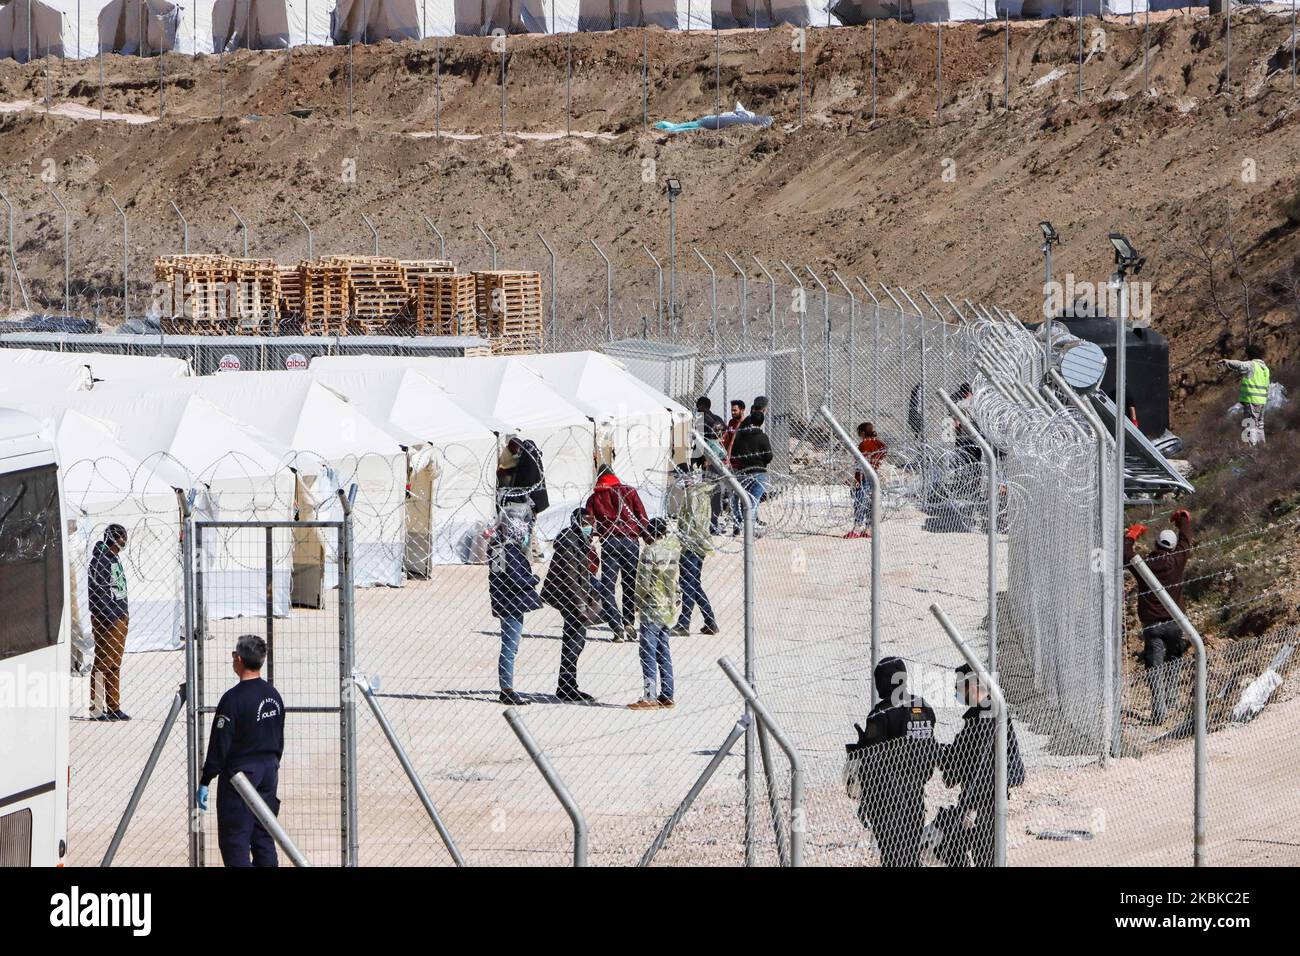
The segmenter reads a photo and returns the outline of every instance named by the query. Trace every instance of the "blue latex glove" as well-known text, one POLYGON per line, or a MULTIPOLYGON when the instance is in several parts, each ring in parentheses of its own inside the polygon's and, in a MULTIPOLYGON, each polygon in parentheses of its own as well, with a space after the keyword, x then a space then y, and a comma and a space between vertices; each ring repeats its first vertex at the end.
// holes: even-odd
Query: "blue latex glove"
POLYGON ((202 785, 198 788, 197 795, 197 804, 199 809, 205 811, 207 810, 207 803, 209 788, 207 785, 202 785))

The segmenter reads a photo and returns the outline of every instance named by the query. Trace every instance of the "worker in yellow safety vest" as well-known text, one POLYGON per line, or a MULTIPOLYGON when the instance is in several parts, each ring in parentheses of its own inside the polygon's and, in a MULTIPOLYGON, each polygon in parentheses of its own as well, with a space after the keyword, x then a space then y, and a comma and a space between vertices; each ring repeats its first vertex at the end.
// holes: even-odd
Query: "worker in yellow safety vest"
POLYGON ((1243 440, 1253 444, 1264 440, 1264 413, 1268 397, 1271 375, 1270 371, 1263 359, 1265 349, 1257 343, 1247 345, 1245 361, 1225 359, 1219 363, 1241 375, 1239 401, 1243 409, 1243 440))

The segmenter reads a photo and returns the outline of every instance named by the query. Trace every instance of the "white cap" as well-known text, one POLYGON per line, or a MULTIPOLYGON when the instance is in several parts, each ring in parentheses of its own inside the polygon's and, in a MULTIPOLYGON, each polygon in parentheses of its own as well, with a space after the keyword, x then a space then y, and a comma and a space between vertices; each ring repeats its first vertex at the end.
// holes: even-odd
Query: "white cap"
POLYGON ((1171 529, 1165 529, 1158 534, 1157 545, 1161 548, 1169 550, 1173 549, 1177 543, 1177 533, 1171 529))

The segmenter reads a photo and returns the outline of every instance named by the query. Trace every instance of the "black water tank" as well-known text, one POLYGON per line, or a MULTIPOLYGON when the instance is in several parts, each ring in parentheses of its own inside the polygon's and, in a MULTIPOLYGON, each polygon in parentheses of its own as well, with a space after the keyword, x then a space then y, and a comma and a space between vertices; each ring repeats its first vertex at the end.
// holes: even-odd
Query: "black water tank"
MULTIPOLYGON (((1169 428, 1169 344, 1166 338, 1149 326, 1128 329, 1126 347, 1126 404, 1135 412, 1140 430, 1149 437, 1158 438, 1169 428)), ((1066 318, 1054 320, 1063 323, 1073 335, 1096 344, 1102 348, 1108 361, 1102 384, 1103 390, 1114 401, 1116 327, 1113 319, 1102 317, 1089 318, 1066 318)))

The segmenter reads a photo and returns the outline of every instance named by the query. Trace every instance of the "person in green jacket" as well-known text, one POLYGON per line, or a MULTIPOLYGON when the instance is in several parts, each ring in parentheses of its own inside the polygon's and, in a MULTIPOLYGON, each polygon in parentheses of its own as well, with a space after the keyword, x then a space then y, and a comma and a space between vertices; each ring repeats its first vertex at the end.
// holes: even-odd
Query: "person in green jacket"
POLYGON ((644 535, 647 543, 640 552, 635 589, 635 603, 640 623, 639 646, 644 688, 642 699, 629 705, 629 709, 640 710, 674 707, 674 689, 671 656, 669 644, 670 630, 677 618, 680 601, 680 570, 681 544, 671 533, 667 519, 658 517, 648 520, 644 535))
POLYGON ((674 482, 667 495, 666 512, 677 521, 677 532, 682 546, 680 566, 681 612, 671 632, 672 636, 688 636, 693 609, 698 605, 705 621, 701 634, 716 635, 719 631, 715 615, 702 583, 703 562, 714 551, 711 532, 712 512, 711 505, 717 482, 709 479, 704 472, 683 463, 677 466, 674 482))
POLYGON ((1246 349, 1246 361, 1224 359, 1219 362, 1241 376, 1239 401, 1243 409, 1243 441, 1254 444, 1264 441, 1264 415, 1271 379, 1271 372, 1264 360, 1264 349, 1259 343, 1250 343, 1246 349))

